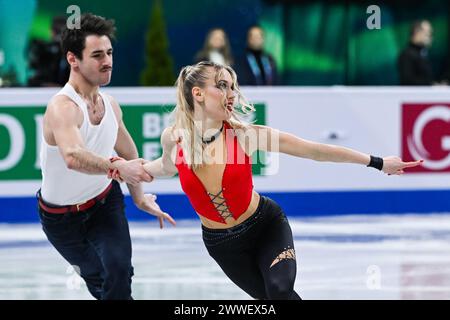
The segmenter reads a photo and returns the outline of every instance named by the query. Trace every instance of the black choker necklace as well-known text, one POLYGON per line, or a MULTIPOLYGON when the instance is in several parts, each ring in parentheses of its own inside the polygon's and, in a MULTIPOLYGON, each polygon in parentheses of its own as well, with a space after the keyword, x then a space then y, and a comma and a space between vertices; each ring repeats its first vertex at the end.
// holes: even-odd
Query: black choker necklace
POLYGON ((207 144, 211 143, 217 139, 223 130, 224 125, 222 123, 222 126, 218 132, 209 138, 208 139, 204 139, 202 136, 202 140, 203 144, 207 144))

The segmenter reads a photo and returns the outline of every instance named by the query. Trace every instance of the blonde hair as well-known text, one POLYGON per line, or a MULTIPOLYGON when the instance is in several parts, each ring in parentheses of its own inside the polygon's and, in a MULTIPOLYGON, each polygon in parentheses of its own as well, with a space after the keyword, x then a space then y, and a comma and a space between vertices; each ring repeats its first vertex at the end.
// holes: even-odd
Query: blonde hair
MULTIPOLYGON (((204 88, 209 77, 211 67, 215 73, 214 79, 217 84, 225 70, 229 72, 233 81, 232 87, 236 93, 238 107, 233 110, 228 124, 234 129, 244 128, 248 125, 241 117, 255 111, 254 106, 248 103, 240 91, 237 81, 237 76, 234 70, 229 66, 225 66, 211 62, 203 61, 193 65, 184 67, 181 71, 176 82, 177 92, 177 102, 173 114, 175 124, 173 128, 176 140, 181 144, 185 160, 188 166, 193 169, 197 169, 203 165, 203 144, 201 138, 201 134, 197 132, 195 124, 194 114, 195 110, 194 105, 194 99, 192 93, 192 88, 196 86, 204 88)), ((224 94, 224 99, 223 104, 225 109, 226 94, 224 94)))

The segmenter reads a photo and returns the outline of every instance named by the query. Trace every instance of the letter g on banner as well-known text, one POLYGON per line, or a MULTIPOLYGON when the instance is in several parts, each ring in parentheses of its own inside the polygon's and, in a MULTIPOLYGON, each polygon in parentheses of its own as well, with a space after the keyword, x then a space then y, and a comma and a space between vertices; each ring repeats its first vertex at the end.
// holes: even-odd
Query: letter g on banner
POLYGON ((433 103, 425 104, 403 104, 402 109, 402 156, 405 161, 411 161, 423 159, 426 161, 420 167, 410 168, 409 172, 450 172, 450 103, 433 103))

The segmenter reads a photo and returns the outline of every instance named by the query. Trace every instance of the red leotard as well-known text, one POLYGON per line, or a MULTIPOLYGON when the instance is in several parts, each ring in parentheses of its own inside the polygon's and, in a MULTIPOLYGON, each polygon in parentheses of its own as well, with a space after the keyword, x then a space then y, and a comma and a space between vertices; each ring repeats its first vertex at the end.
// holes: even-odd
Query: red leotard
MULTIPOLYGON (((227 160, 223 174, 222 183, 222 196, 229 211, 234 219, 238 219, 247 209, 251 201, 253 188, 251 157, 247 156, 242 149, 234 132, 226 121, 224 127, 225 140, 227 152, 227 160)), ((188 197, 193 207, 197 213, 208 219, 222 223, 226 223, 224 218, 214 205, 207 191, 201 181, 186 163, 183 154, 183 150, 178 142, 177 151, 176 166, 178 170, 181 187, 188 197)))

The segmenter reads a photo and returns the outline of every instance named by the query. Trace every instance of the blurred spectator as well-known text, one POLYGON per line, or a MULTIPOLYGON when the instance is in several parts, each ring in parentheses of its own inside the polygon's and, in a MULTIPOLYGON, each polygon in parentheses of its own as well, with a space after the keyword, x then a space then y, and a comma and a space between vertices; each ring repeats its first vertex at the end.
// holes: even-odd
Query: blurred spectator
POLYGON ((432 34, 433 30, 429 21, 425 20, 421 20, 413 23, 410 33, 410 38, 408 46, 402 51, 398 59, 398 66, 401 85, 433 85, 433 72, 431 63, 428 56, 428 48, 431 47, 432 41, 432 34))
POLYGON ((8 87, 15 86, 17 83, 17 75, 15 70, 13 66, 10 66, 6 71, 4 67, 5 60, 5 56, 4 52, 2 48, 0 48, 0 87, 8 87))
POLYGON ((33 74, 28 80, 28 85, 35 87, 63 86, 68 80, 70 72, 70 69, 65 56, 64 57, 60 45, 61 34, 66 25, 66 17, 62 16, 58 16, 53 19, 51 29, 52 37, 50 42, 34 39, 30 42, 29 51, 29 65, 32 70, 33 74))
POLYGON ((195 62, 206 61, 211 61, 219 64, 226 65, 233 65, 233 59, 230 46, 227 35, 223 29, 219 28, 214 28, 209 31, 206 37, 204 45, 202 49, 197 53, 195 58, 195 62))
POLYGON ((239 83, 242 85, 275 85, 278 83, 277 74, 277 70, 275 62, 271 55, 264 51, 264 32, 260 26, 253 26, 248 29, 247 36, 247 46, 244 53, 244 56, 240 59, 238 71, 239 83))

